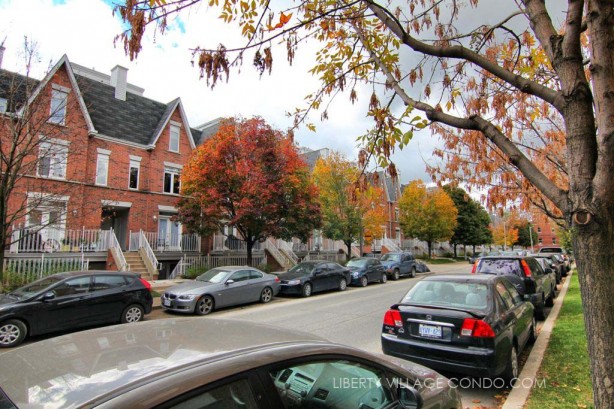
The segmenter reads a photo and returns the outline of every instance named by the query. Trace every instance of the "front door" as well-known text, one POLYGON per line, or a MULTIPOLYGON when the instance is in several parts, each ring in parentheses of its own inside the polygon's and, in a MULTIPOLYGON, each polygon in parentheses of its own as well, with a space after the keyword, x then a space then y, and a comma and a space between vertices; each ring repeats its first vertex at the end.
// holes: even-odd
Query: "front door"
POLYGON ((127 233, 129 209, 116 207, 114 208, 103 208, 102 215, 101 230, 108 230, 113 229, 121 248, 123 251, 127 250, 127 233))
POLYGON ((181 237, 181 223, 171 220, 170 216, 160 216, 158 227, 158 241, 156 244, 157 249, 161 251, 164 250, 169 250, 180 251, 181 249, 180 245, 181 237))
POLYGON ((60 250, 65 234, 65 228, 66 222, 65 211, 66 207, 65 203, 59 203, 55 204, 49 204, 49 206, 41 206, 31 210, 28 216, 28 230, 35 232, 37 240, 31 241, 39 248, 33 248, 30 250, 35 250, 51 252, 60 250))

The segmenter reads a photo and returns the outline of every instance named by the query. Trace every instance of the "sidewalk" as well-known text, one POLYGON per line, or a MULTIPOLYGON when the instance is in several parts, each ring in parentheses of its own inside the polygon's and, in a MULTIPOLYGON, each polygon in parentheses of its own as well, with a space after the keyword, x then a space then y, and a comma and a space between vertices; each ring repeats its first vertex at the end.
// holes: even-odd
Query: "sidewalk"
MULTIPOLYGON (((162 293, 168 288, 173 286, 191 280, 181 279, 171 279, 169 280, 155 280, 149 281, 152 291, 156 291, 158 293, 162 293)), ((160 297, 153 297, 153 308, 161 308, 161 301, 160 297)))

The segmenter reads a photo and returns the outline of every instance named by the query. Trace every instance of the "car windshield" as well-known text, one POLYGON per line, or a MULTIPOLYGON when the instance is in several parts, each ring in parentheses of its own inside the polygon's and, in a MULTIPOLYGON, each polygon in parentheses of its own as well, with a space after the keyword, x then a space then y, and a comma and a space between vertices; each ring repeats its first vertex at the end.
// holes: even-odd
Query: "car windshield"
POLYGON ((382 256, 381 261, 400 261, 400 255, 398 254, 391 254, 389 253, 382 256))
POLYGON ((487 285, 482 283, 474 283, 447 281, 420 281, 403 298, 402 303, 416 303, 428 305, 439 306, 444 305, 456 308, 476 310, 487 310, 489 299, 487 285))
POLYGON ((221 283, 230 272, 226 270, 214 268, 201 275, 196 278, 197 281, 209 282, 214 283, 221 283))
POLYGON ((476 271, 477 273, 488 274, 492 274, 503 275, 505 274, 518 276, 523 277, 524 275, 521 270, 520 264, 518 260, 514 259, 481 259, 476 271))
POLYGON ((365 267, 368 261, 369 260, 361 259, 352 259, 354 260, 350 260, 347 264, 348 267, 365 267))
POLYGON ((291 268, 288 272, 293 273, 297 273, 308 274, 315 268, 316 264, 316 263, 307 262, 303 262, 298 264, 291 268))
POLYGON ((9 294, 21 298, 28 297, 43 291, 52 285, 64 279, 64 277, 54 276, 49 276, 33 282, 23 287, 17 289, 9 294))
POLYGON ((561 253, 564 251, 560 248, 549 248, 545 247, 540 249, 540 253, 561 253))

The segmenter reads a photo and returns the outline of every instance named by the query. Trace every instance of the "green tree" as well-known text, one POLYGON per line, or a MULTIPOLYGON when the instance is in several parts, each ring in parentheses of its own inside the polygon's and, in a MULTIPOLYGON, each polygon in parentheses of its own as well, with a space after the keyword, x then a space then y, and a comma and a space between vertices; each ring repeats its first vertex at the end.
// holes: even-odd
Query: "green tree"
MULTIPOLYGON (((256 70, 272 72, 274 44, 283 43, 290 64, 307 37, 321 41, 312 73, 320 78, 322 86, 308 97, 308 108, 296 112, 299 123, 311 109, 321 109, 324 117, 328 116, 329 97, 346 94, 352 102, 362 97, 369 100, 368 115, 373 118, 374 130, 359 139, 368 152, 375 152, 381 165, 388 166, 393 177, 397 172, 388 160, 395 147, 407 145, 414 130, 428 126, 441 137, 445 145, 438 153, 446 160, 443 166, 431 169, 446 180, 463 179, 470 184, 488 188, 489 205, 496 206, 517 199, 538 204, 543 210, 564 220, 573 231, 574 254, 578 265, 596 408, 614 408, 614 338, 614 320, 602 320, 614 316, 614 255, 614 165, 614 101, 611 90, 614 79, 614 0, 568 0, 564 3, 540 0, 443 2, 439 0, 413 0, 379 3, 370 0, 340 1, 307 0, 275 7, 269 0, 245 1, 210 1, 225 22, 238 23, 246 44, 230 49, 224 45, 197 48, 195 62, 211 86, 228 77, 231 68, 239 70, 247 50, 253 50, 256 70), (474 23, 475 16, 489 14, 494 24, 474 23)), ((130 28, 120 38, 132 59, 141 51, 144 34, 150 23, 163 33, 171 15, 199 2, 190 0, 128 0, 116 9, 130 28)))
POLYGON ((457 224, 450 242, 453 246, 454 250, 454 257, 457 257, 457 245, 461 245, 465 246, 469 245, 473 246, 473 251, 475 254, 475 245, 482 245, 492 243, 492 235, 491 231, 488 227, 490 223, 490 219, 485 209, 477 202, 471 198, 465 190, 459 187, 454 187, 450 185, 445 185, 444 189, 453 201, 458 212, 457 220, 457 224))
POLYGON ((442 188, 427 189, 422 181, 411 181, 404 191, 399 201, 400 214, 399 219, 401 227, 405 236, 415 238, 427 242, 429 259, 432 254, 432 243, 438 241, 449 241, 452 236, 457 225, 457 218, 458 212, 451 197, 442 188))
POLYGON ((514 226, 518 231, 518 238, 514 245, 518 245, 525 248, 532 247, 537 241, 538 236, 532 224, 527 220, 519 220, 514 226))
POLYGON ((194 152, 181 176, 182 194, 187 197, 180 202, 179 217, 190 229, 204 233, 212 233, 218 231, 226 224, 237 228, 246 244, 248 263, 252 263, 252 249, 254 244, 271 236, 284 239, 295 237, 307 240, 313 229, 320 225, 320 213, 316 198, 316 189, 311 182, 306 164, 301 161, 291 138, 272 128, 262 118, 244 119, 223 119, 217 132, 194 152))

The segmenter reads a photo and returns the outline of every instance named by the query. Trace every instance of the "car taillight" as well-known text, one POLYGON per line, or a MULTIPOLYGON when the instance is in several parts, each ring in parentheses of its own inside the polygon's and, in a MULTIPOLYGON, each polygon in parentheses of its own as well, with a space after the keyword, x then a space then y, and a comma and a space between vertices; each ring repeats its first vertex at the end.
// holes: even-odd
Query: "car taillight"
POLYGON ((275 282, 280 282, 280 280, 278 276, 275 277, 275 282))
POLYGON ((531 277, 531 271, 526 261, 525 260, 521 260, 521 265, 524 271, 526 277, 531 277))
POLYGON ((403 325, 401 315, 399 311, 397 310, 389 309, 386 313, 384 317, 384 325, 394 327, 402 327, 403 325))
POLYGON ((147 290, 151 292, 151 288, 152 288, 150 283, 146 280, 142 278, 139 278, 140 282, 147 288, 147 290))
POLYGON ((467 336, 481 338, 495 338, 495 333, 491 326, 487 323, 485 321, 471 318, 466 318, 463 322, 461 329, 461 336, 467 336))
POLYGON ((471 274, 475 274, 477 269, 478 261, 476 261, 473 265, 472 269, 471 274))

